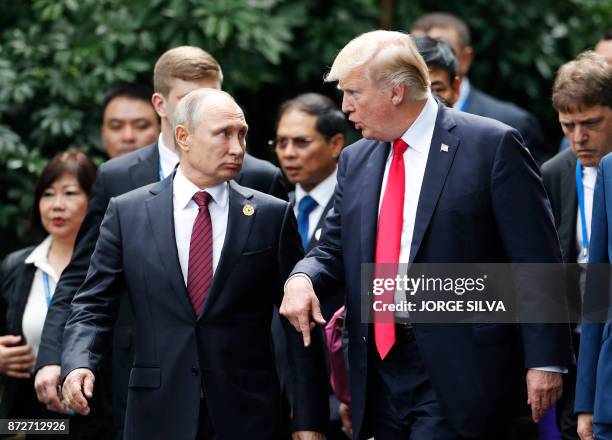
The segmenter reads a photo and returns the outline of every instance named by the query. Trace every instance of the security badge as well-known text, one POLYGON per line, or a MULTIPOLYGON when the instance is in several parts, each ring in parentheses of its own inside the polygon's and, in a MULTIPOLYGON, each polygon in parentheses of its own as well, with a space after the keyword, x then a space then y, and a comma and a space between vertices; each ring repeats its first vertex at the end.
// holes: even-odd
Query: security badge
POLYGON ((243 210, 242 211, 245 216, 251 216, 254 214, 255 210, 253 206, 249 204, 247 204, 243 206, 243 210))

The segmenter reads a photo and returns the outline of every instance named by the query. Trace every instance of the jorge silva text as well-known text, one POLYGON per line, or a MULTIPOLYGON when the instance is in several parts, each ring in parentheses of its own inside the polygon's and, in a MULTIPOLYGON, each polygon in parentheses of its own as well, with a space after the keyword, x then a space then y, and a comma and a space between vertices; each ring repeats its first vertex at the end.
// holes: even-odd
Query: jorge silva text
POLYGON ((380 312, 388 311, 393 312, 505 312, 506 308, 502 300, 428 300, 420 302, 407 301, 405 300, 395 303, 386 303, 381 300, 377 300, 372 303, 373 311, 380 312))

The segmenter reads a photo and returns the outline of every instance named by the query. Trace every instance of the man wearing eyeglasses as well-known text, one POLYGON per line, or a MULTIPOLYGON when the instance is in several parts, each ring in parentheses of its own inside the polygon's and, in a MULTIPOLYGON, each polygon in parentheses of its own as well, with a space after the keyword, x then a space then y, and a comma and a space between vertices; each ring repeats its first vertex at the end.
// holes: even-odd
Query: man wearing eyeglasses
POLYGON ((294 206, 294 212, 298 220, 298 226, 304 249, 307 253, 319 239, 324 218, 330 208, 336 180, 337 160, 345 145, 348 126, 344 115, 330 98, 316 93, 306 93, 282 103, 276 121, 276 139, 270 142, 274 147, 281 167, 290 183, 295 185, 295 191, 290 194, 290 201, 294 206))
MULTIPOLYGON (((332 205, 332 198, 336 184, 337 160, 346 143, 346 135, 348 124, 344 115, 330 98, 316 93, 306 93, 284 102, 279 109, 276 121, 276 138, 269 142, 274 148, 282 169, 290 183, 295 185, 295 191, 288 195, 298 221, 298 229, 301 236, 304 249, 307 252, 316 245, 321 235, 321 229, 326 215, 332 205)), ((274 342, 278 371, 285 390, 290 396, 291 392, 284 384, 291 383, 289 375, 293 373, 287 369, 285 360, 286 346, 282 325, 275 314, 273 325, 274 342)), ((327 433, 330 440, 346 438, 342 433, 337 401, 331 400, 331 431, 327 433)), ((328 320, 341 305, 342 294, 336 299, 322 303, 323 314, 328 320)))

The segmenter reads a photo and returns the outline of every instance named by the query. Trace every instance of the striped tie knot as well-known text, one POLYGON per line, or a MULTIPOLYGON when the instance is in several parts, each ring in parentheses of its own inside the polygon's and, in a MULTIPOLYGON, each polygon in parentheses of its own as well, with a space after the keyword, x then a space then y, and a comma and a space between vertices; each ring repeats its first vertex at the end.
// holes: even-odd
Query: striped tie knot
POLYGON ((203 191, 199 191, 194 194, 193 199, 198 206, 200 208, 207 207, 212 197, 211 196, 208 192, 203 191))

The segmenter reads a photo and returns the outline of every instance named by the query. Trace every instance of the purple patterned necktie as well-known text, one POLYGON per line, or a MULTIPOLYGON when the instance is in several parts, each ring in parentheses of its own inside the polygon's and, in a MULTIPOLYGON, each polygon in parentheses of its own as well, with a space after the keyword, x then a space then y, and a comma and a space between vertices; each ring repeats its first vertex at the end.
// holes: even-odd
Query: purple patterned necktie
POLYGON ((187 286, 188 293, 196 316, 200 315, 205 300, 211 285, 213 276, 212 264, 213 258, 212 254, 213 250, 212 224, 208 207, 211 197, 209 193, 205 192, 198 192, 192 196, 199 208, 199 210, 193 225, 189 251, 187 286))

